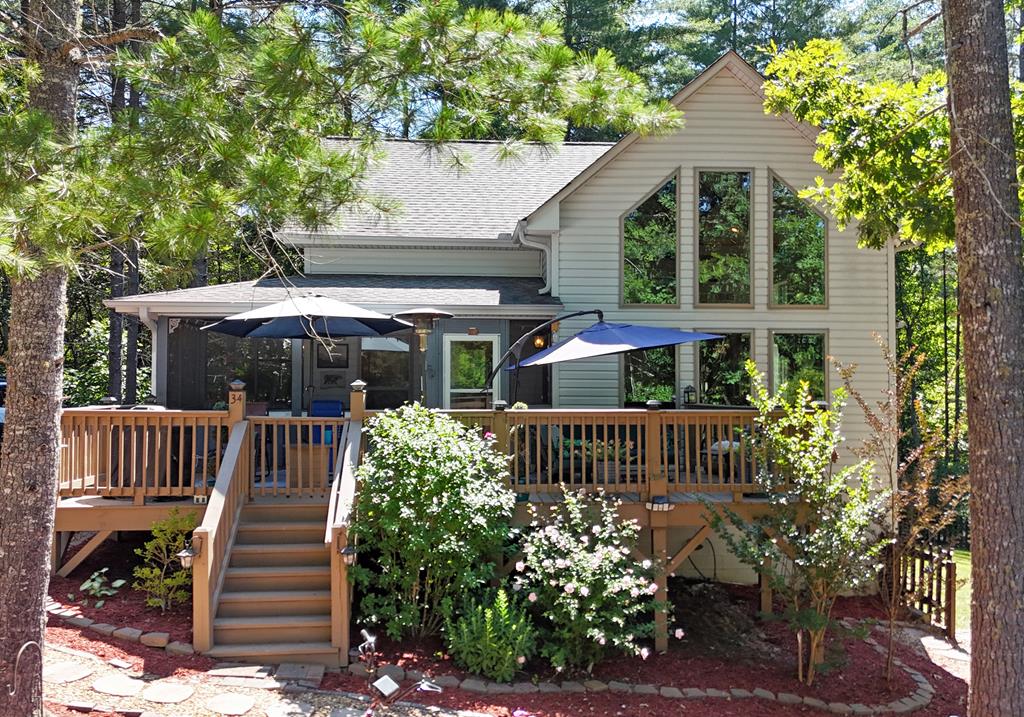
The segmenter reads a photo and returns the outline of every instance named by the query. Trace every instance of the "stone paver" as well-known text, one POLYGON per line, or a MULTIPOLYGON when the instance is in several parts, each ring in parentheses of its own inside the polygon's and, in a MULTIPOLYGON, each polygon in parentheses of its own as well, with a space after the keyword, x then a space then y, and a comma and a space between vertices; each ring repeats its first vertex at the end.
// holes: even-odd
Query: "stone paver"
POLYGON ((680 699, 684 697, 683 692, 676 688, 667 686, 660 689, 660 693, 662 697, 673 699, 680 699))
POLYGON ((236 693, 223 693, 214 696, 206 700, 204 705, 207 710, 223 715, 232 716, 244 715, 254 707, 255 701, 253 697, 236 693))
POLYGON ((658 688, 651 684, 640 684, 633 686, 632 690, 635 694, 644 695, 655 695, 659 694, 658 688))
POLYGON ((316 707, 310 703, 286 700, 279 703, 269 706, 264 709, 267 717, 311 717, 316 707))
POLYGON ((557 693, 562 691, 559 685, 549 682, 541 682, 538 684, 538 688, 541 693, 557 693))
POLYGON ((366 709, 361 710, 357 708, 342 707, 340 708, 335 708, 330 712, 329 717, 362 717, 366 709))
POLYGON ((577 693, 586 691, 586 688, 581 683, 573 681, 563 681, 561 684, 561 688, 563 692, 577 693))
POLYGON ((158 681, 148 686, 142 691, 141 696, 146 701, 163 704, 177 704, 185 701, 192 697, 195 691, 193 687, 185 683, 166 681, 158 681))
POLYGON ((591 679, 584 681, 583 685, 588 691, 597 692, 602 692, 607 691, 608 685, 603 681, 591 679))
POLYGON ((113 625, 105 623, 94 623, 87 628, 104 636, 110 636, 117 628, 113 625))
POLYGON ((256 665, 229 663, 220 663, 206 673, 211 676, 220 677, 266 677, 272 675, 276 669, 272 666, 264 665, 256 665))
POLYGON ((101 677, 92 683, 92 689, 97 692, 108 695, 124 697, 136 696, 145 687, 146 683, 141 680, 128 677, 124 675, 115 673, 101 677))
POLYGON ((42 674, 44 682, 55 684, 66 684, 80 680, 93 674, 94 670, 77 662, 66 661, 45 665, 42 674))
POLYGON ((142 635, 142 631, 136 628, 130 627, 122 627, 114 630, 113 635, 116 638, 133 642, 138 642, 142 635))
POLYGON ((149 632, 141 635, 139 642, 144 645, 152 647, 163 648, 169 644, 170 636, 168 632, 149 632))
POLYGON ((194 654, 194 647, 190 644, 177 641, 172 641, 164 648, 168 654, 177 655, 190 655, 194 654))
POLYGON ((481 693, 485 693, 487 690, 487 685, 484 681, 479 679, 470 678, 463 681, 460 685, 460 689, 472 692, 481 693))
POLYGON ((275 673, 275 678, 281 681, 302 681, 315 682, 318 686, 323 678, 325 671, 325 666, 320 664, 288 663, 283 663, 277 669, 275 673))

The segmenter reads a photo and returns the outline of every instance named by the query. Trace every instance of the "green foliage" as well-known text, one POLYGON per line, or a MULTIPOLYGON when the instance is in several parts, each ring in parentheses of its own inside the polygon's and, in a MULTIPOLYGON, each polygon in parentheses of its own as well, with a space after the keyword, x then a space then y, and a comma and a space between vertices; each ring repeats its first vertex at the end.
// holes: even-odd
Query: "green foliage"
POLYGON ((825 256, 826 224, 824 218, 815 212, 785 184, 773 178, 772 182, 773 280, 773 302, 782 305, 825 305, 825 256))
MULTIPOLYGON (((110 568, 104 568, 95 572, 85 581, 81 585, 79 590, 89 596, 96 599, 93 607, 100 608, 105 604, 105 599, 116 595, 120 588, 126 584, 125 580, 121 579, 110 581, 106 574, 110 568)), ((88 599, 83 602, 88 603, 88 599)))
POLYGON ((468 601, 460 616, 456 620, 446 620, 445 638, 448 649, 457 664, 471 672, 499 682, 509 682, 536 651, 536 631, 525 608, 510 598, 504 589, 499 589, 493 597, 485 602, 468 601))
POLYGON ((767 499, 767 511, 751 520, 720 504, 707 503, 715 530, 739 559, 766 577, 785 602, 785 619, 798 638, 799 679, 811 685, 818 667, 824 660, 824 645, 832 608, 838 595, 872 584, 880 567, 880 555, 885 542, 877 527, 883 518, 887 493, 875 491, 873 463, 865 460, 841 468, 835 463, 843 440, 840 431, 845 392, 837 389, 828 408, 814 408, 805 382, 790 400, 784 387, 771 396, 753 362, 747 362, 752 384, 752 405, 760 411, 751 440, 757 463, 756 483, 767 499), (805 675, 804 637, 808 646, 805 675))
POLYGON ((801 48, 780 53, 769 63, 765 103, 766 111, 777 113, 789 112, 798 119, 823 128, 817 138, 816 161, 828 172, 842 173, 833 185, 820 178, 815 186, 801 194, 823 203, 842 226, 856 219, 861 243, 867 246, 882 247, 894 237, 907 244, 922 243, 934 252, 949 246, 953 238, 953 203, 947 163, 949 156, 949 127, 946 113, 945 76, 937 71, 915 81, 867 83, 858 78, 857 66, 839 43, 816 40, 801 48))
POLYGON ((677 248, 678 244, 677 227, 677 180, 673 178, 623 218, 623 302, 627 304, 673 304, 678 301, 677 288, 677 248))
POLYGON ((746 405, 750 385, 745 363, 751 358, 750 333, 726 333, 723 338, 702 341, 698 343, 700 379, 700 401, 704 403, 727 405, 746 405))
POLYGON ((359 470, 360 486, 356 515, 349 532, 369 559, 351 570, 357 585, 364 591, 360 609, 365 620, 382 625, 390 637, 433 635, 449 619, 458 600, 485 584, 493 574, 492 556, 499 554, 504 543, 516 496, 507 486, 507 457, 496 451, 493 436, 483 436, 442 413, 414 404, 378 414, 369 421, 367 429, 371 448, 359 470))
POLYGON ((636 562, 630 552, 640 531, 636 522, 619 520, 616 503, 601 494, 574 493, 565 490, 563 502, 551 507, 548 515, 540 516, 536 507, 529 506, 533 520, 522 541, 523 558, 517 566, 512 588, 527 595, 527 600, 539 614, 542 636, 540 653, 558 669, 583 669, 588 671, 611 651, 647 656, 647 649, 640 646, 640 639, 653 635, 653 597, 657 589, 651 562, 636 562))
POLYGON ((153 537, 144 543, 143 547, 135 550, 135 554, 143 560, 133 571, 135 579, 132 588, 146 593, 146 604, 165 612, 176 604, 184 603, 190 598, 191 572, 181 567, 177 554, 185 548, 189 533, 197 526, 194 514, 184 514, 174 507, 165 520, 154 523, 151 531, 153 537))
POLYGON ((676 350, 673 346, 628 352, 624 356, 624 369, 625 399, 627 403, 644 403, 650 400, 657 400, 668 404, 674 400, 676 392, 676 350))
POLYGON ((813 400, 825 400, 825 377, 826 365, 824 334, 818 333, 780 333, 773 333, 773 355, 774 385, 791 402, 797 402, 804 384, 813 400))

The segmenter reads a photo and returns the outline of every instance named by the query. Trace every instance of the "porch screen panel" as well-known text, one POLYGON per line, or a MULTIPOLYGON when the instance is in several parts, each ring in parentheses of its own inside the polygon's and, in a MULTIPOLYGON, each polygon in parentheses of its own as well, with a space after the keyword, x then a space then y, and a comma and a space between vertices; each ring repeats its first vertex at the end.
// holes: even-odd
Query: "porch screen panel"
POLYGON ((673 305, 678 303, 677 258, 678 234, 677 209, 677 179, 673 177, 622 218, 622 300, 623 304, 656 305, 673 305))
POLYGON ((774 333, 772 349, 772 370, 773 390, 778 390, 787 383, 786 395, 791 399, 797 394, 800 382, 806 381, 813 400, 826 399, 825 333, 774 333))
POLYGON ((651 400, 660 401, 665 408, 675 403, 676 385, 676 347, 665 347, 624 353, 623 366, 624 399, 627 406, 641 404, 651 400))
POLYGON ((722 338, 698 342, 699 389, 700 401, 707 404, 742 406, 750 405, 747 399, 751 384, 745 368, 745 362, 751 358, 751 333, 728 333, 714 332, 721 334, 722 338))
POLYGON ((394 337, 381 337, 365 338, 361 340, 361 377, 367 384, 367 407, 376 410, 399 407, 411 398, 411 355, 410 347, 415 345, 412 332, 406 332, 394 337))
POLYGON ((772 184, 772 301, 778 305, 794 305, 823 306, 825 302, 825 261, 826 227, 824 218, 816 212, 787 185, 773 177, 772 184))
POLYGON ((751 174, 747 171, 700 171, 698 181, 697 213, 698 219, 698 304, 734 304, 745 305, 751 303, 751 209, 750 204, 751 174))

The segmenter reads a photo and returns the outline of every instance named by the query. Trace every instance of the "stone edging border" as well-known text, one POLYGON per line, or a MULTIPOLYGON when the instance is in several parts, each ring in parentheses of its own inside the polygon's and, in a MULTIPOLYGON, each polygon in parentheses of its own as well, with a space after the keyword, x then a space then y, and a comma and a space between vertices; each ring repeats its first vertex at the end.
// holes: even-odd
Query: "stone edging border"
MULTIPOLYGON (((441 686, 450 689, 455 688, 479 694, 509 694, 611 692, 624 694, 655 695, 670 699, 745 699, 756 698, 788 705, 803 705, 834 714, 847 715, 874 715, 908 713, 929 705, 936 690, 924 676, 897 658, 893 663, 910 676, 918 688, 913 694, 901 699, 878 705, 866 705, 861 703, 827 702, 814 697, 807 697, 785 692, 776 693, 763 688, 722 690, 713 688, 680 688, 647 684, 634 684, 621 681, 605 681, 596 680, 552 682, 516 682, 508 684, 497 683, 474 677, 462 679, 449 675, 431 679, 441 686)), ((423 673, 417 670, 407 670, 395 665, 385 665, 378 668, 377 674, 389 676, 397 681, 423 679, 423 673)), ((367 669, 361 662, 351 662, 346 670, 353 676, 367 677, 367 669)), ((863 641, 882 655, 886 654, 886 648, 869 636, 863 641)), ((856 623, 845 618, 842 622, 849 629, 856 627, 856 623)))
MULTIPOLYGON (((721 690, 713 688, 681 688, 614 681, 605 682, 598 680, 551 682, 517 682, 509 684, 496 683, 472 677, 462 680, 451 675, 434 678, 434 682, 445 688, 455 688, 479 694, 509 694, 611 692, 626 694, 655 695, 670 699, 745 699, 754 698, 792 705, 803 705, 834 714, 847 715, 874 715, 908 713, 928 706, 936 690, 923 675, 896 658, 893 663, 911 677, 918 688, 912 695, 883 704, 867 705, 861 703, 827 702, 814 697, 802 697, 793 693, 782 692, 776 693, 763 688, 721 690)), ((46 612, 76 627, 92 630, 98 634, 165 650, 169 655, 186 656, 196 654, 192 644, 169 640, 167 632, 144 632, 134 627, 119 627, 94 621, 81 615, 76 609, 51 600, 46 607, 46 612)), ((397 681, 422 679, 425 675, 417 670, 408 670, 396 665, 385 665, 378 668, 378 674, 389 676, 397 681)), ((348 674, 367 677, 366 666, 353 661, 347 668, 348 674)), ((879 654, 886 655, 887 649, 870 636, 862 640, 879 654)), ((840 621, 849 629, 857 628, 855 621, 845 618, 840 621)))
POLYGON ((100 635, 164 650, 170 656, 189 656, 196 653, 192 644, 178 641, 171 641, 169 633, 163 632, 146 632, 130 626, 119 626, 95 621, 82 615, 75 606, 67 606, 51 599, 47 602, 45 609, 48 614, 61 619, 65 622, 76 627, 90 630, 100 635))

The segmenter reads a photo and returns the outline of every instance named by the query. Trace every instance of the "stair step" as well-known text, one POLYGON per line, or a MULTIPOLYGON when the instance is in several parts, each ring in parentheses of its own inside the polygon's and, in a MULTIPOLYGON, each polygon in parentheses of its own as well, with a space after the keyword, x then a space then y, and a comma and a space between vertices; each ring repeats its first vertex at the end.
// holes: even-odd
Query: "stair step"
POLYGON ((273 664, 285 662, 314 663, 335 667, 341 664, 339 649, 331 645, 330 641, 308 643, 300 642, 267 644, 251 643, 244 643, 215 646, 204 654, 221 661, 261 664, 273 664))
POLYGON ((251 521, 243 519, 238 525, 236 536, 236 545, 268 544, 272 543, 279 544, 313 543, 318 541, 322 544, 326 526, 326 517, 319 521, 251 521))
POLYGON ((304 590, 327 589, 330 585, 330 570, 328 565, 292 565, 288 566, 247 566, 229 567, 225 570, 223 590, 228 592, 243 591, 283 590, 291 589, 304 590))
POLYGON ((304 642, 315 643, 331 640, 331 618, 329 614, 320 615, 279 615, 236 617, 219 617, 214 620, 214 645, 242 644, 271 644, 304 642))
POLYGON ((250 543, 233 545, 229 566, 285 566, 298 564, 303 565, 328 565, 330 561, 330 552, 323 542, 304 543, 250 543))
POLYGON ((324 502, 309 503, 297 502, 272 502, 260 503, 247 503, 242 510, 242 519, 256 522, 313 521, 322 522, 326 520, 327 506, 324 502))
POLYGON ((239 617, 271 615, 304 615, 330 613, 331 591, 327 590, 300 590, 234 591, 221 593, 216 617, 239 617))

